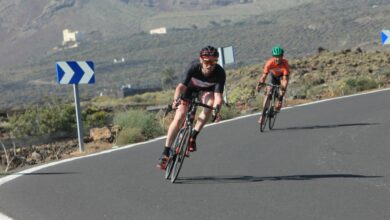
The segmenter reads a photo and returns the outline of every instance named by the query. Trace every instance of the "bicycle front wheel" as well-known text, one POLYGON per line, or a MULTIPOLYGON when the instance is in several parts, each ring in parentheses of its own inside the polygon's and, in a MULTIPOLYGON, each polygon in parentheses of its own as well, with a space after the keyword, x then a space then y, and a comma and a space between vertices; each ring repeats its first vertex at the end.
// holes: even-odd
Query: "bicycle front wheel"
POLYGON ((270 113, 269 116, 269 129, 272 130, 275 124, 275 123, 277 116, 278 112, 275 111, 274 108, 276 101, 277 101, 275 97, 272 102, 273 102, 273 105, 270 106, 269 113, 270 113))
POLYGON ((178 151, 176 157, 175 162, 172 169, 171 182, 174 183, 177 179, 178 175, 180 171, 185 158, 185 155, 188 147, 190 136, 190 132, 191 128, 183 128, 183 132, 180 138, 179 142, 178 151))
POLYGON ((180 149, 181 143, 184 139, 182 138, 184 133, 186 130, 185 128, 181 128, 176 136, 176 137, 171 147, 171 150, 169 158, 165 172, 165 178, 168 179, 170 178, 172 170, 176 161, 176 160, 178 149, 180 149))
POLYGON ((270 99, 268 95, 266 98, 266 100, 265 105, 262 111, 262 113, 260 117, 260 132, 263 132, 265 129, 267 123, 268 117, 268 106, 270 105, 270 101, 269 101, 270 99))

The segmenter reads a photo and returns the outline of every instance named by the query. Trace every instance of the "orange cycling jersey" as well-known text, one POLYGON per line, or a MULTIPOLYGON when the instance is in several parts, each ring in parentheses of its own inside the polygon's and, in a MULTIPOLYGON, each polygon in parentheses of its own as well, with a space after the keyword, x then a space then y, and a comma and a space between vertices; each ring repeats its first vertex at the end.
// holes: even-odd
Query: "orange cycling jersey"
POLYGON ((273 57, 268 60, 267 61, 264 67, 264 71, 263 69, 264 74, 267 74, 271 72, 275 77, 286 76, 290 75, 289 74, 289 65, 287 60, 283 58, 280 64, 277 64, 274 57, 273 57))

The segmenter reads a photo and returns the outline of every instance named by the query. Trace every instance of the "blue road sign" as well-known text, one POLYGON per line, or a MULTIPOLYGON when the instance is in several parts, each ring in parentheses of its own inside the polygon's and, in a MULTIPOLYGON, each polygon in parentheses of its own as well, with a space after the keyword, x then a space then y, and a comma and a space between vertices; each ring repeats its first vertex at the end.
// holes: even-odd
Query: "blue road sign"
POLYGON ((381 33, 382 44, 384 45, 389 44, 390 44, 390 40, 389 35, 390 37, 390 30, 383 30, 381 33))
POLYGON ((95 84, 94 63, 91 61, 62 61, 56 63, 57 75, 57 83, 60 84, 95 84))

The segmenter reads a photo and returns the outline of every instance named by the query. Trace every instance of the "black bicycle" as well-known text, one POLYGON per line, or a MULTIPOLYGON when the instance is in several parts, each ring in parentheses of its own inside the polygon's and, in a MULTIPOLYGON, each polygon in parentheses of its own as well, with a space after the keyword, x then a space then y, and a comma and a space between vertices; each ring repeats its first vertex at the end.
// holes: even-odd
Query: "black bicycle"
MULTIPOLYGON (((187 153, 188 149, 189 142, 195 116, 196 111, 198 106, 204 107, 212 110, 219 111, 219 109, 202 103, 199 99, 199 92, 193 92, 191 96, 192 97, 189 102, 189 106, 188 110, 186 114, 186 118, 183 124, 179 130, 173 143, 170 152, 170 156, 169 156, 165 173, 165 178, 170 180, 173 184, 176 181, 182 166, 187 153)), ((167 111, 173 111, 172 106, 170 106, 167 111)), ((215 121, 217 113, 215 115, 211 121, 215 121)))
POLYGON ((271 87, 269 95, 266 98, 265 104, 261 115, 259 120, 260 124, 260 132, 264 132, 266 126, 268 121, 269 129, 271 130, 273 129, 277 117, 278 111, 275 111, 275 107, 274 109, 275 104, 278 100, 279 96, 279 85, 272 84, 268 83, 259 83, 259 86, 267 86, 271 87))

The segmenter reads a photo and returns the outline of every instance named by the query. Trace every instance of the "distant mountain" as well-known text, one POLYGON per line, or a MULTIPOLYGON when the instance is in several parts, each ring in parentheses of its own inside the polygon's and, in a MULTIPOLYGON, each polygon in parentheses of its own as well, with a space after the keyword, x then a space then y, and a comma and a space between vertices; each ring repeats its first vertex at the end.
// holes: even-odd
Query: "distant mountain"
POLYGON ((39 101, 43 96, 69 94, 69 88, 55 85, 55 61, 77 59, 81 60, 90 59, 94 60, 98 74, 96 86, 85 87, 83 97, 88 98, 107 91, 118 91, 122 84, 149 85, 158 85, 161 71, 166 68, 173 68, 177 75, 181 73, 187 63, 194 58, 200 47, 210 44, 217 46, 226 46, 233 45, 235 50, 236 67, 254 63, 261 63, 269 54, 270 47, 280 43, 286 50, 286 57, 300 57, 315 53, 319 47, 337 51, 343 49, 360 47, 365 50, 388 50, 380 42, 380 31, 387 28, 390 17, 390 2, 386 0, 286 0, 221 1, 171 0, 160 1, 94 0, 37 0, 33 1, 17 0, 0 0, 0 92, 2 96, 0 104, 3 108, 16 106, 39 101), (64 50, 52 49, 62 44, 62 31, 66 28, 77 30, 85 36, 90 36, 77 48, 64 50), (149 35, 149 29, 167 26, 169 30, 167 35, 149 35), (124 63, 114 63, 113 59, 123 59, 124 63))
MULTIPOLYGON (((99 35, 101 39, 110 39, 122 36, 128 36, 162 26, 177 28, 195 26, 200 28, 209 25, 211 21, 227 20, 234 21, 245 19, 260 11, 253 11, 264 3, 269 5, 266 0, 220 0, 108 0, 42 0, 36 1, 14 0, 0 0, 0 64, 2 69, 6 66, 11 66, 22 63, 28 58, 41 56, 62 43, 62 29, 77 30, 81 33, 99 35), (231 10, 238 6, 243 8, 237 12, 231 10), (256 5, 252 10, 251 6, 245 7, 244 5, 256 5), (227 9, 225 17, 220 15, 227 9)), ((307 2, 313 0, 300 0, 296 2, 307 2)), ((275 0, 276 4, 286 0, 275 0)))

